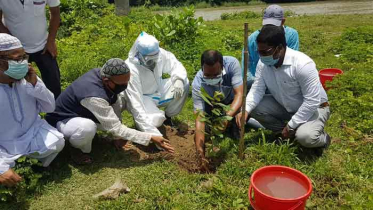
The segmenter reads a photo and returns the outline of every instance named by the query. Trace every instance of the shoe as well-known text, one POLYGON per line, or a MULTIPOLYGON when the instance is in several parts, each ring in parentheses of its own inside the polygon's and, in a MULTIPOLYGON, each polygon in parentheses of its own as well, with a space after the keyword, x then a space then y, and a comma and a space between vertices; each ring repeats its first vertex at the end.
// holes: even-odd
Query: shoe
POLYGON ((173 127, 173 125, 172 118, 167 116, 166 115, 166 119, 163 124, 169 126, 173 127))
POLYGON ((316 148, 314 148, 314 151, 316 155, 320 157, 321 156, 322 156, 324 150, 328 149, 331 143, 331 138, 329 134, 326 134, 325 139, 326 142, 324 146, 316 148))

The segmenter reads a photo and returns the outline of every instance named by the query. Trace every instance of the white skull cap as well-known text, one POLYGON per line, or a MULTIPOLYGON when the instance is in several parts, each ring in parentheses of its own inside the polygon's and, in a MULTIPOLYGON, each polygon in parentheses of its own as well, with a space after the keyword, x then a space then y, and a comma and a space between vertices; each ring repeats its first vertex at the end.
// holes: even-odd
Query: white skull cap
POLYGON ((159 42, 154 36, 150 35, 145 32, 142 32, 139 37, 138 40, 136 48, 142 55, 152 55, 156 54, 160 51, 159 46, 159 42))
POLYGON ((21 48, 23 47, 19 39, 15 37, 5 33, 0 33, 0 51, 6 51, 21 48))

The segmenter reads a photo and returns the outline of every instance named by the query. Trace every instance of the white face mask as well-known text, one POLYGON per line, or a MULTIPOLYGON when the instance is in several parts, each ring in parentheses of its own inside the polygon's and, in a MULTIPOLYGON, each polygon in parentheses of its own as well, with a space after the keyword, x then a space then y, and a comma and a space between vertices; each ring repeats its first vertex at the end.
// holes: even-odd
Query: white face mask
POLYGON ((217 85, 221 83, 222 81, 222 75, 220 75, 214 78, 208 79, 209 78, 204 78, 205 83, 209 85, 217 85))

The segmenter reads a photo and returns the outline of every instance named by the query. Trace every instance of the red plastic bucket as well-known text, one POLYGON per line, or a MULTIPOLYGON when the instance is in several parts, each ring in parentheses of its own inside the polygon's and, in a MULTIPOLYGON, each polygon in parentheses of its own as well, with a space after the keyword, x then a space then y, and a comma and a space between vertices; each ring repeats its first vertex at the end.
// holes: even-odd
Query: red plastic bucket
POLYGON ((248 195, 251 205, 256 210, 304 210, 307 200, 311 194, 312 190, 312 184, 310 179, 305 175, 299 171, 285 166, 267 166, 259 169, 254 172, 251 177, 251 183, 249 188, 248 195))
POLYGON ((319 75, 321 83, 325 90, 329 89, 325 86, 326 81, 332 81, 333 77, 338 74, 343 74, 343 71, 339 69, 335 68, 329 68, 327 69, 323 69, 319 71, 319 75))

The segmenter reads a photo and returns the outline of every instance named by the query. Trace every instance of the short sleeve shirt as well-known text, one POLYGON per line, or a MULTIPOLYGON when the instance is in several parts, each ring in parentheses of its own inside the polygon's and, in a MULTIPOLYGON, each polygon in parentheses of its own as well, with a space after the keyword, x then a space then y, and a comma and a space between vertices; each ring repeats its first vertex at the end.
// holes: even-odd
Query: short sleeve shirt
POLYGON ((205 110, 205 105, 204 101, 200 95, 201 86, 203 87, 210 96, 214 96, 213 95, 215 91, 219 91, 224 94, 224 98, 223 103, 225 104, 229 104, 233 101, 234 97, 234 89, 243 84, 242 74, 241 73, 241 69, 239 61, 235 58, 230 56, 223 56, 223 78, 221 84, 215 85, 210 85, 205 83, 202 70, 199 70, 194 79, 192 85, 192 94, 194 110, 205 110))
POLYGON ((0 0, 0 9, 4 16, 4 24, 9 30, 12 35, 18 38, 21 42, 24 48, 27 53, 34 53, 43 50, 47 41, 48 33, 48 29, 46 17, 46 4, 50 7, 56 7, 60 5, 60 0, 24 0, 23 5, 20 0, 0 0))

